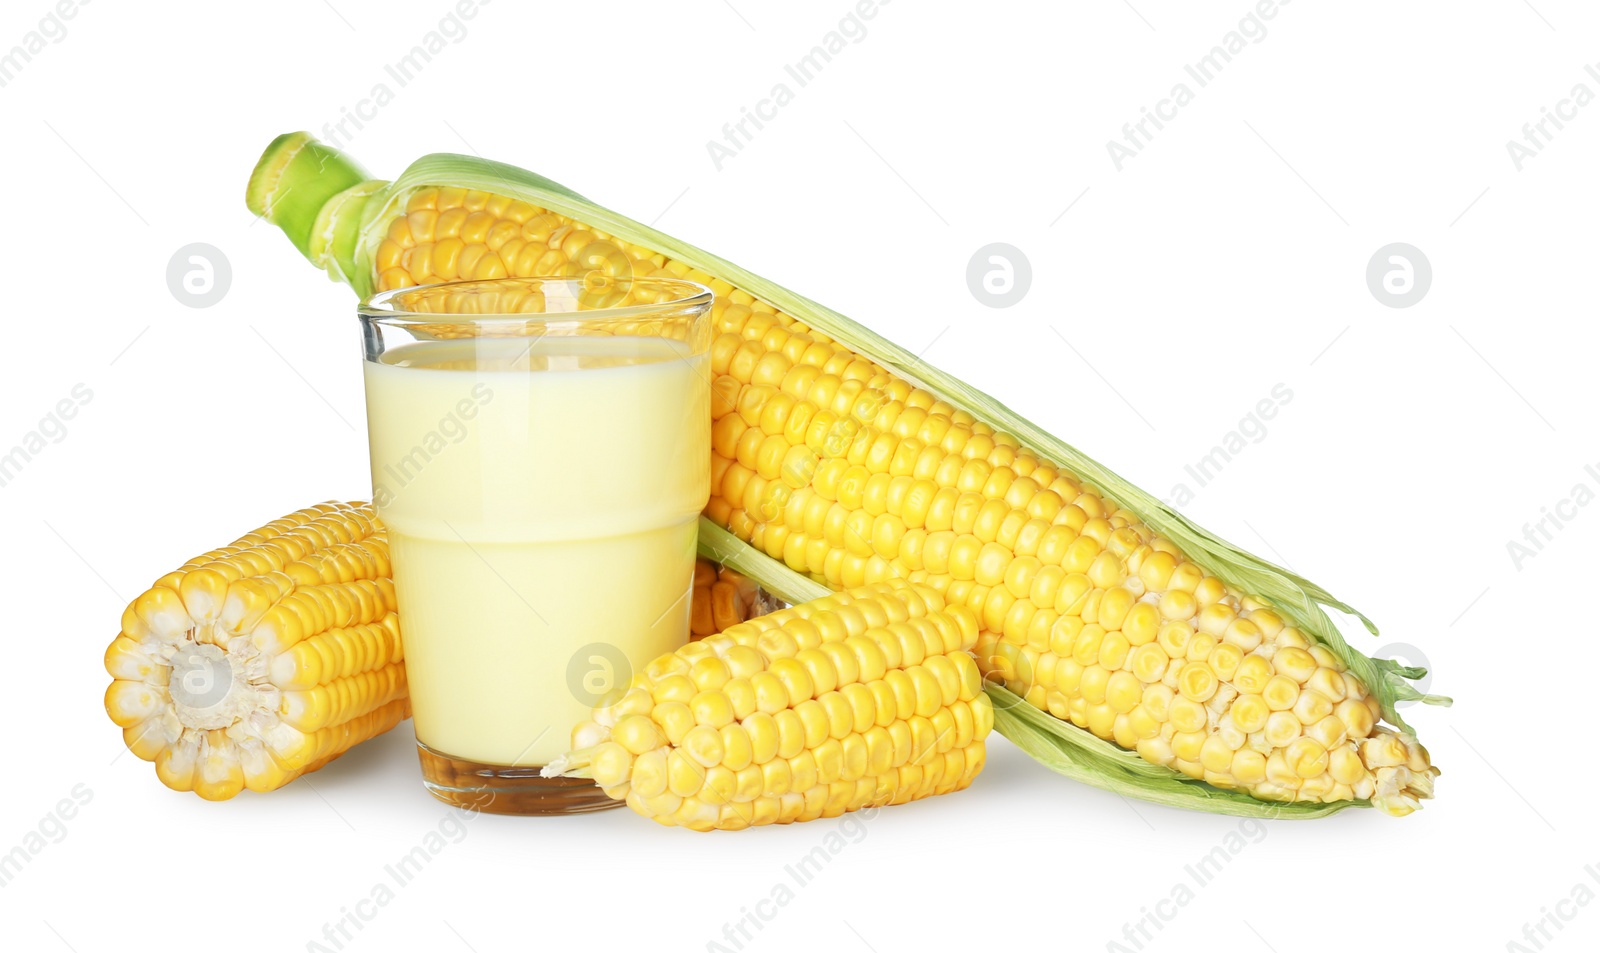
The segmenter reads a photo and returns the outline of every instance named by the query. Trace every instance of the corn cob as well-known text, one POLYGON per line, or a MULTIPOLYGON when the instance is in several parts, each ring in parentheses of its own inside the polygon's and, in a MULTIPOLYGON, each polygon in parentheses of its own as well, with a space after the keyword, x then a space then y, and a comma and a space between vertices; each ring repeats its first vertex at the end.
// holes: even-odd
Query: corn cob
POLYGON ((970 651, 978 635, 977 616, 964 606, 946 606, 935 591, 894 580, 833 595, 741 623, 656 659, 634 678, 624 694, 573 729, 573 752, 543 769, 546 776, 591 777, 609 795, 664 826, 728 830, 830 817, 867 807, 901 803, 965 788, 982 768, 993 714, 970 651))
POLYGON ((1217 539, 1096 462, 987 397, 838 314, 717 258, 598 206, 545 179, 502 164, 454 156, 424 157, 393 184, 373 181, 348 158, 299 133, 274 141, 251 179, 249 207, 280 225, 308 258, 361 293, 428 282, 541 274, 603 277, 602 288, 624 287, 628 275, 669 275, 703 282, 715 291, 713 495, 704 515, 744 543, 721 542, 718 557, 793 603, 805 583, 784 567, 838 590, 903 577, 974 611, 983 629, 975 650, 996 702, 999 730, 1061 772, 1147 799, 1237 813, 1259 813, 1265 800, 1282 816, 1313 816, 1360 802, 1404 815, 1430 795, 1436 770, 1394 706, 1403 700, 1449 703, 1412 687, 1422 670, 1368 657, 1347 646, 1322 607, 1360 614, 1312 583, 1217 539))
POLYGON ((159 780, 176 791, 191 791, 208 800, 225 800, 245 789, 268 792, 328 763, 353 745, 387 731, 409 715, 403 657, 385 537, 369 505, 328 502, 289 514, 162 577, 124 610, 121 632, 106 650, 105 667, 114 680, 106 691, 105 707, 132 752, 155 765, 159 780))

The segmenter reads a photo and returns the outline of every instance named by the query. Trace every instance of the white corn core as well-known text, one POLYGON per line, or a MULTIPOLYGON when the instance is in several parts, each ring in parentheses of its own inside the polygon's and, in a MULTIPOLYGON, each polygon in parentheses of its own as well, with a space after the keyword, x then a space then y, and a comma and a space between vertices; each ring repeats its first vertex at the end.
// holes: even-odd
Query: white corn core
POLYGON ((185 728, 203 730, 229 728, 258 711, 276 711, 279 692, 265 679, 268 662, 248 638, 227 639, 223 633, 191 631, 185 639, 162 645, 160 654, 170 667, 167 686, 174 713, 185 728), (229 646, 227 652, 218 646, 218 640, 229 646))

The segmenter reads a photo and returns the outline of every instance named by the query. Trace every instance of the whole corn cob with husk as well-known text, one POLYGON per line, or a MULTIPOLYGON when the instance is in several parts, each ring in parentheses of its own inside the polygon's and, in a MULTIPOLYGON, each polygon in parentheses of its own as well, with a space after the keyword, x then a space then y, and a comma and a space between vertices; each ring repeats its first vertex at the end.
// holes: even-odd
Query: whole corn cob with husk
POLYGON ((157 775, 166 786, 211 800, 229 799, 245 788, 268 792, 322 766, 360 742, 389 730, 410 714, 386 538, 369 505, 328 502, 291 513, 160 578, 124 611, 121 632, 106 651, 105 667, 114 680, 105 694, 106 709, 136 756, 155 763, 157 775))
POLYGON ((971 651, 978 637, 977 617, 965 606, 947 606, 935 590, 892 580, 835 594, 746 621, 655 659, 633 678, 625 693, 572 730, 574 751, 543 769, 546 776, 591 777, 607 794, 663 825, 726 830, 831 817, 865 807, 897 804, 965 788, 981 770, 993 714, 971 651))
POLYGON ((274 140, 251 178, 248 206, 282 227, 302 254, 359 293, 432 282, 554 274, 586 277, 610 295, 635 275, 669 275, 703 282, 715 291, 713 495, 702 522, 701 549, 791 603, 815 596, 818 580, 834 590, 903 577, 975 612, 983 629, 975 648, 1002 733, 1058 772, 1138 798, 1226 813, 1309 818, 1360 803, 1405 815, 1430 795, 1436 771, 1395 707, 1401 700, 1448 704, 1411 686, 1423 670, 1362 655, 1345 642, 1323 607, 1360 615, 1311 582, 1220 540, 1092 459, 983 394, 843 316, 723 260, 604 208, 540 176, 496 162, 451 155, 425 156, 392 183, 371 180, 351 159, 301 133, 274 140))

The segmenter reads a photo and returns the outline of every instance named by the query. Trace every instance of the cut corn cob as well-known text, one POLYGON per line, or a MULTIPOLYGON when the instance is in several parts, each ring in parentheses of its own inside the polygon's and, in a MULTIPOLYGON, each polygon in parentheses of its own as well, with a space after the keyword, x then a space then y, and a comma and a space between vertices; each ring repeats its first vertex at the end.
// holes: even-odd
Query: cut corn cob
POLYGON ((981 770, 993 714, 971 651, 978 634, 977 616, 964 606, 946 607, 936 591, 895 580, 836 594, 734 625, 650 662, 619 699, 573 729, 573 752, 543 769, 546 776, 591 777, 610 795, 665 826, 726 830, 831 817, 857 809, 905 802, 965 788, 981 770))
POLYGON ((1403 815, 1431 794, 1436 771, 1394 706, 1400 700, 1448 703, 1411 686, 1422 670, 1368 657, 1348 647, 1322 607, 1355 611, 1308 581, 1219 540, 1089 458, 986 396, 835 313, 724 261, 587 201, 550 181, 503 164, 454 156, 424 157, 392 184, 371 181, 344 155, 298 133, 275 140, 252 178, 249 206, 283 227, 308 258, 361 293, 428 282, 552 274, 603 277, 600 288, 625 288, 628 275, 668 275, 703 282, 715 291, 712 498, 704 515, 745 542, 718 556, 755 578, 782 565, 838 589, 902 577, 976 613, 982 627, 976 655, 1000 707, 999 728, 1057 770, 1140 797, 1239 813, 1256 812, 1260 801, 1296 803, 1272 809, 1285 816, 1309 816, 1358 802, 1403 815), (1061 721, 1030 717, 1010 703, 1019 699, 1061 721), (1087 744, 1062 721, 1116 746, 1087 744), (346 190, 323 201, 329 183, 349 183, 346 190), (307 176, 320 187, 295 193, 307 176))
POLYGON ((132 602, 122 616, 122 631, 106 651, 106 669, 114 679, 106 693, 106 708, 132 752, 155 765, 158 778, 170 788, 214 800, 229 799, 245 788, 267 792, 322 766, 356 744, 390 729, 409 715, 403 659, 386 539, 369 505, 328 502, 292 513, 170 572, 132 602))

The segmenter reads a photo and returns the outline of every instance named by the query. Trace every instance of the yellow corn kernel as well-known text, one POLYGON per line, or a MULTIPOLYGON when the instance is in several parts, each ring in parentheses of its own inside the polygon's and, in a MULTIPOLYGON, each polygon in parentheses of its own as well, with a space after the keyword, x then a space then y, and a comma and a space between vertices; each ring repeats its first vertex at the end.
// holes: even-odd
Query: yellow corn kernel
POLYGON ((1300 693, 1298 685, 1291 679, 1281 675, 1276 675, 1269 679, 1260 692, 1268 707, 1274 711, 1286 711, 1294 706, 1300 693))
POLYGON ((1257 694, 1241 694, 1233 701, 1230 711, 1235 725, 1242 731, 1249 733, 1260 731, 1265 727, 1272 711, 1262 697, 1257 694))
POLYGON ((1172 622, 1180 622, 1188 620, 1194 616, 1198 608, 1196 600, 1192 594, 1176 589, 1168 589, 1161 597, 1158 608, 1163 619, 1172 622))
POLYGON ((1206 702, 1216 693, 1219 683, 1216 673, 1204 662, 1191 662, 1182 669, 1178 677, 1178 689, 1186 699, 1196 702, 1206 702))
POLYGON ((1297 686, 1305 683, 1316 671, 1318 667, 1316 660, 1309 652, 1301 648, 1285 647, 1278 650, 1272 658, 1273 667, 1279 675, 1286 676, 1294 681, 1297 686))
POLYGON ((1335 705, 1327 696, 1308 688, 1300 693, 1292 709, 1294 713, 1304 726, 1314 725, 1331 715, 1335 705))
POLYGON ((1285 750, 1285 760, 1301 779, 1315 778, 1327 769, 1329 762, 1328 750, 1313 738, 1300 737, 1289 743, 1285 750))
MULTIPOLYGON (((1200 733, 1208 723, 1207 711, 1203 705, 1186 697, 1172 699, 1169 709, 1169 719, 1176 731, 1190 733, 1200 733)), ((1194 760, 1192 757, 1184 760, 1194 760)))
POLYGON ((1179 731, 1174 734, 1171 740, 1172 747, 1175 757, 1182 761, 1197 762, 1201 755, 1207 736, 1202 730, 1193 731, 1179 731))
POLYGON ((1259 784, 1266 779, 1266 757, 1259 752, 1248 748, 1244 748, 1234 752, 1228 772, 1235 780, 1244 785, 1254 785, 1259 784))
POLYGON ((1301 734, 1302 726, 1298 718, 1288 711, 1276 711, 1269 716, 1264 730, 1266 738, 1269 744, 1276 748, 1284 747, 1301 734))
POLYGON ((1349 736, 1354 739, 1366 738, 1372 731, 1374 726, 1374 718, 1369 708, 1360 701, 1348 698, 1336 705, 1335 714, 1344 724, 1349 736))
POLYGON ((1116 712, 1120 714, 1132 711, 1140 703, 1143 693, 1143 687, 1132 673, 1124 671, 1116 671, 1109 676, 1106 692, 1106 703, 1116 712))
POLYGON ((1158 632, 1157 643, 1171 658, 1175 659, 1187 657, 1189 643, 1196 633, 1186 622, 1174 621, 1163 626, 1158 632))
POLYGON ((1367 769, 1353 745, 1345 744, 1328 751, 1328 770, 1330 775, 1338 784, 1355 785, 1367 776, 1367 769))

